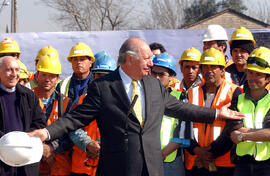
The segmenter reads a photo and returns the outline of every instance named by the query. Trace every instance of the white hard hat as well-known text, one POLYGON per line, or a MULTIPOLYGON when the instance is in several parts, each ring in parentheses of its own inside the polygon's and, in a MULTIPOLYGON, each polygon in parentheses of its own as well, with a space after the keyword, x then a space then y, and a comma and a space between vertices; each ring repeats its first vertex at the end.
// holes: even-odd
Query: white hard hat
POLYGON ((0 159, 5 163, 8 165, 15 167, 22 166, 38 162, 40 161, 43 153, 43 145, 41 140, 37 137, 31 137, 24 132, 17 131, 13 131, 6 134, 0 138, 0 159))
POLYGON ((225 30, 221 25, 214 24, 212 25, 208 25, 208 26, 203 35, 203 42, 208 41, 222 40, 226 40, 227 41, 228 39, 227 34, 225 30))

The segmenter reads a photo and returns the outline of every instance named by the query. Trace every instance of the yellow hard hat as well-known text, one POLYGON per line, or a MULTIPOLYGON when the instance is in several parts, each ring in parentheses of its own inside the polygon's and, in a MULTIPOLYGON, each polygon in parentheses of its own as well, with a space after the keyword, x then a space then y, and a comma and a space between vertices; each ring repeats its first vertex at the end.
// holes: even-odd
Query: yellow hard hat
POLYGON ((74 46, 72 48, 70 51, 69 55, 67 59, 70 63, 71 62, 71 58, 74 57, 82 56, 86 56, 90 57, 92 62, 96 61, 95 60, 93 53, 90 47, 84 43, 80 42, 78 43, 74 46))
POLYGON ((248 58, 247 63, 247 69, 252 70, 263 73, 270 74, 270 49, 269 49, 265 47, 260 47, 253 50, 248 58))
POLYGON ((1 41, 0 46, 0 53, 19 53, 19 54, 21 53, 20 50, 19 46, 16 41, 11 38, 5 38, 5 39, 1 41))
POLYGON ((229 42, 229 45, 231 45, 232 41, 235 40, 248 40, 252 41, 253 45, 255 46, 256 43, 252 34, 249 30, 244 27, 239 27, 241 28, 236 29, 233 33, 229 42))
POLYGON ((39 71, 48 73, 57 74, 61 74, 61 64, 58 58, 57 60, 54 56, 49 55, 46 55, 42 56, 39 60, 38 65, 37 63, 36 70, 39 71))
POLYGON ((28 71, 26 65, 25 67, 25 63, 24 65, 20 60, 17 60, 18 63, 20 67, 20 79, 28 79, 28 71))
POLYGON ((216 65, 225 66, 225 58, 223 54, 218 50, 214 48, 210 48, 203 52, 203 53, 200 60, 199 64, 206 65, 216 65))
POLYGON ((183 52, 179 62, 180 65, 183 61, 195 61, 199 62, 200 61, 201 53, 200 51, 193 47, 191 48, 186 49, 184 52, 183 52))
POLYGON ((47 55, 53 55, 53 58, 58 58, 59 60, 59 55, 56 49, 51 46, 46 46, 42 48, 38 51, 37 57, 36 55, 35 61, 38 61, 42 56, 47 55))

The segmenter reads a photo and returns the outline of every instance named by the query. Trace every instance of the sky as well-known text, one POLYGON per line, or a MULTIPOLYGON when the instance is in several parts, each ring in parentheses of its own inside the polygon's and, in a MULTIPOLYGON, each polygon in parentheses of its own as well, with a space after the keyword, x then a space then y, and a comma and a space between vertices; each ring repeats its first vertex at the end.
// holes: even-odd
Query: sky
MULTIPOLYGON (((61 31, 61 26, 58 26, 52 19, 53 14, 55 14, 55 11, 51 8, 48 7, 43 4, 42 4, 40 0, 17 0, 17 9, 18 27, 17 32, 23 33, 28 32, 56 32, 61 31)), ((11 0, 8 0, 9 4, 10 5, 4 6, 4 7, 2 11, 0 13, 0 33, 2 33, 6 31, 6 26, 7 24, 10 31, 11 15, 11 0)), ((2 4, 4 0, 0 0, 0 4, 2 4)))

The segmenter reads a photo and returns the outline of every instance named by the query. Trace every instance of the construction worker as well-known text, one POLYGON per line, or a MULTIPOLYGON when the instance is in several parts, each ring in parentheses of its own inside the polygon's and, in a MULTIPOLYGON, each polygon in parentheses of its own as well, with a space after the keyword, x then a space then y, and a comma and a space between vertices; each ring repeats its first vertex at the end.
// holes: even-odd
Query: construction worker
POLYGON ((117 66, 116 67, 116 62, 108 52, 102 51, 94 55, 96 60, 94 64, 94 67, 92 68, 93 78, 96 79, 99 77, 103 76, 115 70, 117 66))
POLYGON ((233 160, 236 166, 235 169, 235 176, 242 176, 246 175, 255 176, 255 175, 266 176, 270 175, 270 146, 269 142, 270 138, 270 123, 269 119, 270 111, 270 96, 265 87, 270 81, 270 50, 264 47, 260 47, 252 51, 247 61, 247 75, 248 87, 245 91, 245 93, 239 96, 234 108, 246 114, 247 118, 239 122, 234 122, 234 127, 231 128, 239 127, 237 129, 231 132, 231 140, 235 143, 233 160))
MULTIPOLYGON (((185 174, 184 169, 184 168, 181 156, 181 151, 177 151, 177 148, 172 151, 169 152, 171 153, 166 152, 170 149, 165 149, 167 145, 173 146, 177 145, 178 147, 178 143, 170 141, 174 136, 173 134, 174 130, 178 123, 178 119, 168 117, 164 115, 161 127, 161 135, 160 133, 161 141, 161 146, 164 163, 164 175, 167 176, 176 176, 183 175, 185 174), (164 149, 166 150, 165 152, 164 149)), ((172 95, 179 99, 182 92, 178 91, 172 91, 169 87, 169 83, 171 79, 173 79, 176 74, 176 62, 174 58, 170 55, 167 53, 161 53, 163 54, 156 55, 153 60, 153 62, 152 75, 161 81, 162 85, 169 91, 170 91, 172 95)))
MULTIPOLYGON (((84 175, 88 175, 95 176, 97 168, 98 160, 98 155, 100 146, 99 147, 100 133, 95 120, 86 127, 84 127, 84 132, 80 131, 81 129, 77 130, 73 133, 70 133, 70 137, 74 144, 73 150, 72 161, 72 171, 71 176, 84 175), (85 141, 79 140, 78 141, 79 137, 73 136, 80 133, 80 138, 88 139, 84 135, 88 135, 90 138, 89 142, 85 144, 85 141), (93 151, 92 148, 94 145, 95 149, 93 151), (97 149, 98 152, 96 153, 97 149)), ((94 66, 92 69, 94 80, 109 73, 116 69, 116 61, 111 56, 108 52, 102 51, 94 55, 95 61, 94 66)), ((78 104, 81 104, 85 95, 84 93, 80 98, 78 104)))
POLYGON ((201 55, 201 52, 195 48, 194 47, 186 49, 184 52, 183 52, 179 61, 180 69, 182 73, 183 77, 183 80, 180 82, 172 86, 173 88, 173 90, 177 90, 183 92, 187 92, 188 89, 191 88, 198 86, 204 83, 202 76, 200 76, 200 70, 199 63, 201 55))
POLYGON ((25 85, 28 81, 29 76, 28 73, 27 67, 19 60, 17 60, 20 67, 20 76, 19 83, 24 86, 25 86, 25 85))
POLYGON ((8 37, 1 41, 0 46, 0 57, 7 56, 12 56, 18 60, 20 59, 20 53, 21 53, 18 43, 14 40, 12 38, 8 37))
MULTIPOLYGON (((247 61, 247 76, 248 86, 244 93, 238 96, 237 100, 232 103, 231 108, 245 114, 246 118, 241 121, 231 121, 227 123, 223 133, 218 140, 223 141, 218 146, 221 150, 226 146, 231 146, 232 141, 234 144, 232 150, 231 159, 235 166, 234 176, 242 176, 246 175, 253 176, 265 176, 270 174, 270 152, 269 144, 270 136, 270 123, 269 119, 270 111, 270 96, 265 87, 270 81, 270 50, 264 47, 260 47, 252 51, 247 61), (227 138, 232 140, 228 141, 227 138)), ((216 149, 216 155, 220 155, 225 152, 216 149)))
POLYGON ((72 64, 73 74, 60 82, 57 86, 57 90, 58 90, 63 94, 71 98, 74 100, 69 103, 68 109, 70 109, 74 103, 76 103, 81 95, 86 93, 87 91, 88 84, 90 84, 93 79, 92 72, 91 74, 90 69, 95 60, 92 50, 85 44, 81 42, 79 42, 71 48, 69 55, 66 59, 72 64))
MULTIPOLYGON (((187 171, 187 175, 196 176, 194 175, 207 176, 211 175, 224 176, 233 175, 234 165, 230 161, 230 152, 228 152, 224 155, 217 158, 211 153, 211 150, 219 150, 211 147, 211 143, 217 139, 226 124, 226 120, 216 119, 213 124, 193 123, 193 127, 194 135, 195 139, 191 142, 191 146, 185 154, 185 164, 187 171)), ((188 90, 188 98, 190 103, 202 106, 214 108, 219 108, 229 103, 238 96, 241 92, 238 86, 227 81, 223 79, 225 63, 224 55, 218 50, 213 48, 210 48, 203 53, 200 60, 201 72, 206 84, 188 90)))
MULTIPOLYGON (((69 100, 61 96, 59 92, 55 90, 56 85, 59 79, 61 72, 61 65, 59 60, 57 56, 47 55, 43 55, 40 59, 37 65, 36 70, 37 70, 36 77, 38 83, 36 87, 32 88, 37 95, 40 101, 40 105, 46 116, 47 125, 49 125, 58 119, 58 118, 63 112, 69 100)), ((71 161, 68 153, 64 154, 57 154, 56 152, 58 145, 58 141, 51 141, 53 142, 43 143, 43 156, 40 168, 40 175, 69 175, 71 166, 71 161)))
MULTIPOLYGON (((95 60, 93 53, 90 47, 83 43, 79 42, 71 48, 69 55, 67 59, 72 65, 73 73, 72 75, 59 82, 56 88, 56 90, 60 92, 66 96, 70 98, 68 105, 65 112, 68 112, 76 107, 83 99, 79 97, 85 96, 87 92, 88 85, 92 82, 93 78, 92 74, 90 71, 90 69, 95 60)), ((80 145, 79 142, 84 144, 84 149, 89 143, 89 146, 93 145, 96 146, 100 146, 92 140, 89 136, 85 135, 85 132, 81 129, 69 133, 71 134, 67 135, 58 140, 60 144, 66 148, 65 152, 69 152, 72 147, 73 143, 78 146, 80 145), (69 140, 71 137, 72 141, 69 140)))
POLYGON ((225 69, 226 73, 227 73, 225 79, 234 83, 243 88, 249 86, 247 85, 246 76, 246 72, 247 60, 249 55, 253 50, 256 43, 252 34, 249 30, 244 27, 240 27, 234 31, 229 42, 230 48, 230 52, 232 57, 233 63, 225 69))
MULTIPOLYGON (((51 58, 59 59, 59 55, 56 49, 51 46, 47 46, 43 47, 39 50, 35 59, 35 65, 36 67, 39 60, 42 56, 49 55, 53 57, 51 58)), ((31 89, 32 89, 37 86, 36 74, 37 73, 33 74, 33 77, 26 86, 27 87, 31 89)))
POLYGON ((214 48, 220 51, 225 57, 225 61, 227 64, 228 60, 227 57, 225 54, 225 53, 227 49, 227 43, 226 43, 228 39, 226 31, 221 25, 213 24, 212 25, 208 25, 208 26, 203 35, 203 51, 208 50, 206 49, 214 48))
MULTIPOLYGON (((177 83, 170 88, 173 90, 182 92, 180 98, 180 100, 187 103, 188 102, 187 95, 187 91, 204 83, 202 76, 200 76, 200 72, 199 63, 201 55, 200 51, 192 47, 192 48, 187 49, 183 52, 179 62, 180 68, 183 76, 183 80, 181 82, 177 83)), ((180 141, 181 143, 174 142, 170 142, 163 150, 163 155, 167 156, 168 155, 180 147, 185 148, 190 146, 190 138, 193 138, 193 128, 192 122, 188 122, 182 121, 178 124, 175 129, 174 134, 178 134, 179 138, 174 138, 170 141, 180 141)))

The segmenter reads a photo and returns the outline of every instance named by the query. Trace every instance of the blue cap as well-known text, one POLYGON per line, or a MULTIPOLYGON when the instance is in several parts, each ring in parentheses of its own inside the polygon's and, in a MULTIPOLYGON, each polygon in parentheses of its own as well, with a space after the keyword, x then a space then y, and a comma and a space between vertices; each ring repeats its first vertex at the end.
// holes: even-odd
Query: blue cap
POLYGON ((98 53, 94 56, 96 60, 95 61, 94 66, 92 70, 94 72, 111 72, 115 70, 117 68, 115 59, 113 59, 111 55, 108 52, 102 51, 98 53))
POLYGON ((176 62, 173 56, 172 56, 167 53, 162 53, 160 54, 155 56, 153 60, 154 67, 155 66, 159 66, 167 68, 172 70, 176 75, 176 62))

